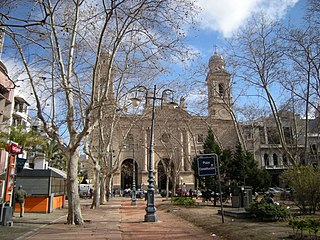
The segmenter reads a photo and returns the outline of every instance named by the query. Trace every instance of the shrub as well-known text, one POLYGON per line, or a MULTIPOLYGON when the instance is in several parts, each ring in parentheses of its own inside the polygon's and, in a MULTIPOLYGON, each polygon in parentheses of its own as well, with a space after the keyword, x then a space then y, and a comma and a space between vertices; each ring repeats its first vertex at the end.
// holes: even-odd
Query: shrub
POLYGON ((302 211, 302 212, 311 214, 312 212, 314 215, 320 203, 320 168, 312 166, 301 166, 292 168, 286 170, 282 176, 286 182, 294 191, 293 197, 296 204, 302 211))
POLYGON ((318 232, 320 229, 320 219, 304 218, 294 218, 296 219, 291 219, 289 222, 289 226, 291 226, 296 236, 300 231, 300 238, 304 237, 303 236, 303 232, 308 230, 310 238, 311 238, 311 234, 313 233, 316 238, 318 232))
POLYGON ((172 197, 172 202, 173 202, 178 205, 191 206, 192 206, 196 205, 196 201, 194 199, 187 197, 174 197, 173 199, 172 197))
POLYGON ((245 209, 250 212, 251 216, 256 219, 262 221, 276 221, 288 219, 291 215, 290 211, 284 206, 279 205, 275 204, 270 204, 263 202, 253 202, 249 207, 245 209))

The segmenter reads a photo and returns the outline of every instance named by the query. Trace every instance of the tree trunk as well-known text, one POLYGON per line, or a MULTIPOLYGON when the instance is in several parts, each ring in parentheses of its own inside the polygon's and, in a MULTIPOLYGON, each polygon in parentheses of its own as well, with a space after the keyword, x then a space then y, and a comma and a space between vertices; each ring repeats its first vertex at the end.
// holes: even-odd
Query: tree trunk
POLYGON ((100 204, 104 204, 107 201, 106 196, 106 188, 105 190, 106 182, 106 175, 104 175, 101 177, 100 190, 100 194, 101 192, 100 199, 100 204))
POLYGON ((68 207, 68 212, 67 223, 70 224, 82 225, 83 224, 83 220, 81 212, 80 203, 80 201, 78 189, 78 175, 77 177, 78 169, 78 162, 79 156, 77 151, 72 151, 69 149, 67 149, 67 153, 69 158, 68 170, 67 179, 67 185, 68 207))
POLYGON ((109 201, 109 198, 111 193, 111 189, 112 175, 110 174, 108 174, 106 178, 106 182, 105 189, 106 200, 109 201))
POLYGON ((166 201, 168 199, 169 195, 169 182, 170 180, 168 175, 167 173, 166 184, 166 201))
POLYGON ((96 161, 94 169, 94 189, 93 200, 91 205, 91 209, 99 208, 100 206, 100 169, 101 169, 99 164, 98 161, 96 161))
POLYGON ((172 196, 175 196, 176 194, 176 181, 177 183, 176 178, 174 175, 172 178, 172 196))

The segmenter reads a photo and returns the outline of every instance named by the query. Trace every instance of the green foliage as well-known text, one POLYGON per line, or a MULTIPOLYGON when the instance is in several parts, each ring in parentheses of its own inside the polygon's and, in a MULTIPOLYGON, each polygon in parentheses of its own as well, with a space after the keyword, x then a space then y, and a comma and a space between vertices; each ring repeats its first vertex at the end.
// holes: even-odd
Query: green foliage
POLYGON ((18 143, 19 146, 22 146, 29 151, 32 152, 45 154, 46 157, 49 161, 49 166, 57 168, 61 170, 66 170, 66 158, 64 153, 57 143, 53 141, 50 141, 42 136, 37 132, 32 130, 28 131, 21 125, 15 127, 11 126, 7 131, 0 132, 0 148, 4 148, 8 141, 12 141, 18 143))
POLYGON ((205 140, 203 148, 204 148, 204 154, 209 154, 214 153, 218 155, 218 157, 221 153, 221 149, 220 147, 215 140, 215 138, 213 132, 211 128, 208 129, 208 134, 205 140))
POLYGON ((258 220, 263 221, 275 221, 284 220, 288 219, 291 215, 290 211, 284 206, 279 205, 275 204, 270 204, 263 202, 253 202, 249 207, 245 209, 250 212, 252 217, 258 220))
POLYGON ((221 158, 221 172, 223 176, 225 183, 231 183, 231 185, 238 185, 236 186, 243 185, 252 186, 254 191, 260 190, 264 190, 266 187, 270 186, 271 178, 270 174, 265 170, 260 169, 254 159, 253 155, 249 152, 244 152, 240 144, 238 144, 234 153, 229 150, 223 151, 221 158))
POLYGON ((306 218, 294 218, 289 221, 289 226, 292 227, 294 234, 297 235, 299 231, 300 233, 301 239, 303 235, 304 230, 309 232, 309 235, 314 234, 314 236, 317 236, 318 231, 320 230, 320 219, 306 218))
POLYGON ((191 206, 192 206, 196 205, 196 201, 193 199, 189 197, 173 197, 172 200, 172 202, 178 205, 191 206))
MULTIPOLYGON (((204 154, 216 153, 219 157, 221 167, 220 168, 221 175, 222 179, 222 191, 228 194, 230 189, 229 190, 230 184, 236 186, 243 185, 252 186, 254 191, 260 190, 262 191, 270 185, 271 181, 271 177, 269 173, 265 170, 260 169, 254 159, 253 155, 249 152, 244 152, 240 144, 238 144, 234 153, 230 149, 222 150, 221 149, 215 140, 214 135, 212 129, 208 129, 208 134, 204 144, 204 154)), ((197 159, 194 159, 192 167, 195 173, 195 177, 198 181, 199 187, 202 189, 209 189, 213 191, 217 191, 217 187, 216 180, 215 176, 201 177, 198 176, 197 159)))
POLYGON ((287 170, 282 176, 289 186, 294 189, 294 193, 293 197, 296 204, 304 213, 315 213, 320 202, 320 172, 319 167, 309 166, 298 166, 300 167, 295 167, 287 170))
POLYGON ((28 149, 33 148, 44 143, 45 139, 41 136, 35 131, 31 130, 32 131, 28 131, 21 125, 17 126, 10 126, 10 128, 6 131, 0 132, 0 147, 3 148, 8 142, 9 141, 13 141, 17 143, 18 145, 28 149))
POLYGON ((43 151, 45 155, 49 160, 49 166, 52 167, 62 170, 66 171, 67 169, 67 163, 65 154, 58 144, 54 141, 47 141, 43 146, 43 151))

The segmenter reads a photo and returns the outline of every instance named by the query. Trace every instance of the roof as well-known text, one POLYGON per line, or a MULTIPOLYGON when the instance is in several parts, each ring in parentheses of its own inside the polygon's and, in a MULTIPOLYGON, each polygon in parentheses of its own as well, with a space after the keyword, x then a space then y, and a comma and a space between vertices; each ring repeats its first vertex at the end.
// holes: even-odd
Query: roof
POLYGON ((13 97, 15 98, 15 101, 22 103, 24 103, 29 106, 31 105, 24 99, 25 98, 18 96, 13 97))
POLYGON ((48 169, 23 169, 22 172, 17 174, 18 177, 51 177, 62 178, 66 179, 67 176, 66 173, 58 169, 49 167, 48 169))

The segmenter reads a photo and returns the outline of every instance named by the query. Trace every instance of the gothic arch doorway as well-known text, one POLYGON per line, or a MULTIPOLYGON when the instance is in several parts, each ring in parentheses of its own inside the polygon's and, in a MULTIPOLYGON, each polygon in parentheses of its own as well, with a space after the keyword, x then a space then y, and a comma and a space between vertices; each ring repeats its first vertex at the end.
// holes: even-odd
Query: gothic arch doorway
MULTIPOLYGON (((133 181, 133 159, 127 159, 123 161, 121 165, 121 189, 123 190, 127 188, 128 188, 132 189, 133 181)), ((135 183, 137 189, 138 183, 138 166, 136 161, 134 161, 135 165, 135 183)))
POLYGON ((158 179, 158 190, 159 188, 160 192, 166 190, 167 179, 169 182, 169 190, 173 189, 172 188, 172 182, 170 178, 167 173, 169 161, 169 159, 163 159, 158 162, 158 177, 157 181, 158 179))

